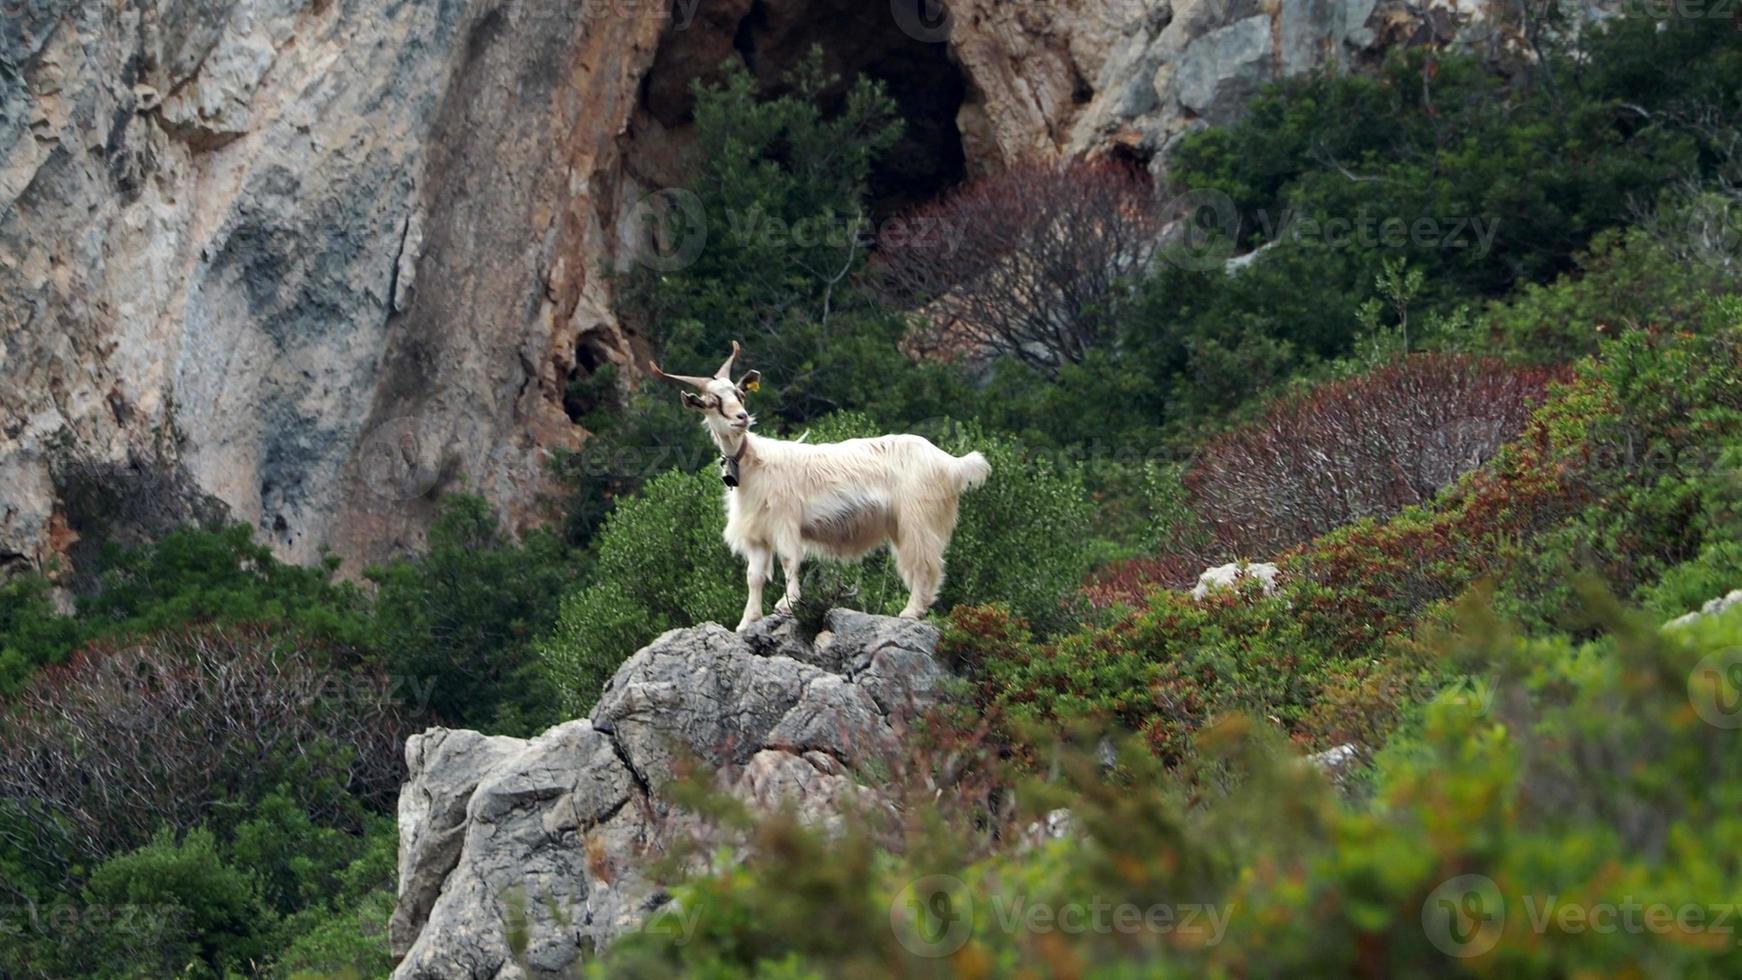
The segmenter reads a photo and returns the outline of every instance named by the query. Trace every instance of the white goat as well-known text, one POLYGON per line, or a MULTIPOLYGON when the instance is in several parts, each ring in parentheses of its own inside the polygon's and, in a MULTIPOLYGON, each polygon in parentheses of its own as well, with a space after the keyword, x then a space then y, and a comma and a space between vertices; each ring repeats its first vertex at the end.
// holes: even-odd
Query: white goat
POLYGON ((696 390, 682 392, 684 405, 704 414, 704 424, 720 451, 727 517, 724 539, 733 552, 746 558, 748 595, 739 630, 762 618, 762 594, 778 555, 785 579, 785 595, 776 605, 777 612, 790 613, 800 594, 800 567, 806 553, 854 561, 887 542, 892 546, 899 574, 911 595, 900 616, 919 619, 935 600, 943 580, 945 552, 957 521, 959 495, 987 480, 991 468, 979 451, 955 458, 918 435, 888 435, 821 445, 782 441, 749 433, 754 422, 743 401, 758 385, 760 373, 752 370, 734 383, 729 375, 741 347, 734 341, 731 355, 711 378, 670 375, 653 366, 655 377, 696 390))

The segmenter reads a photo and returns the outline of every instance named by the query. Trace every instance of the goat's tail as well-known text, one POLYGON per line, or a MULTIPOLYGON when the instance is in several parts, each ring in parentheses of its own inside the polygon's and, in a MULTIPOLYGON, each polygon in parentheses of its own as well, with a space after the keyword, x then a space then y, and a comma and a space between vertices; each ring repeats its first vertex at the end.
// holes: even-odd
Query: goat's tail
POLYGON ((984 484, 991 472, 990 465, 981 452, 973 451, 964 456, 955 458, 957 485, 962 490, 974 489, 984 484))

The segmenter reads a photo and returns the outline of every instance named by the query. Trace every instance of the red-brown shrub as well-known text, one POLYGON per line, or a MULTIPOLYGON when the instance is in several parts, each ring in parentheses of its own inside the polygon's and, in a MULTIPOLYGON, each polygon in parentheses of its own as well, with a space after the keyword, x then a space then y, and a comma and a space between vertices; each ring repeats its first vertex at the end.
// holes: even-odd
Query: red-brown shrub
POLYGON ((1112 332, 1114 300, 1122 282, 1148 267, 1160 237, 1164 217, 1154 205, 1150 182, 1142 172, 1113 162, 1025 163, 971 184, 894 222, 879 242, 876 269, 885 292, 898 302, 927 306, 935 327, 916 338, 918 346, 1014 357, 1048 374, 1079 360, 1112 332))
POLYGON ((1507 445, 1491 464, 1478 471, 1432 507, 1411 508, 1389 521, 1357 523, 1326 535, 1284 558, 1303 584, 1293 594, 1299 616, 1308 633, 1341 655, 1364 655, 1387 637, 1406 633, 1426 607, 1454 598, 1482 576, 1499 576, 1535 546, 1541 536, 1584 508, 1594 498, 1589 477, 1591 427, 1610 410, 1604 387, 1580 380, 1534 416, 1517 439, 1507 445))
POLYGON ((1206 567, 1206 561, 1198 556, 1171 554, 1150 558, 1127 559, 1113 562, 1093 573, 1080 591, 1092 606, 1103 609, 1118 605, 1142 608, 1150 593, 1157 589, 1190 589, 1206 567))
POLYGON ((324 669, 265 629, 229 627, 160 633, 128 646, 82 651, 65 664, 46 669, 0 714, 0 803, 56 817, 74 853, 96 856, 140 845, 165 824, 180 833, 210 820, 226 806, 257 798, 283 783, 324 823, 344 824, 358 800, 379 810, 391 805, 403 773, 400 745, 407 726, 394 706, 383 678, 324 669))
POLYGON ((1510 366, 1498 360, 1457 355, 1419 354, 1400 358, 1368 374, 1328 383, 1277 402, 1255 421, 1211 440, 1201 451, 1185 481, 1198 512, 1213 529, 1219 546, 1232 557, 1266 557, 1362 518, 1386 516, 1429 500, 1441 489, 1480 465, 1520 431, 1550 382, 1562 375, 1552 368, 1510 366))

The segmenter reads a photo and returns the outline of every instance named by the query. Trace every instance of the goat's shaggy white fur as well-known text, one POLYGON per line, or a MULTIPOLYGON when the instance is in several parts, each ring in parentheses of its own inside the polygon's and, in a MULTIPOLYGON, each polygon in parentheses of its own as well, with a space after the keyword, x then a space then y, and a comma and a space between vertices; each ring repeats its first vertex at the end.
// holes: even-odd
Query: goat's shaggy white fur
POLYGON ((956 525, 960 493, 985 482, 991 467, 979 451, 955 458, 918 435, 889 435, 824 444, 784 441, 750 434, 753 420, 744 409, 745 381, 754 387, 755 371, 734 383, 729 372, 739 348, 735 343, 732 355, 713 378, 670 376, 654 368, 657 376, 695 388, 701 394, 683 393, 686 405, 704 414, 704 424, 724 457, 737 461, 738 487, 726 491, 727 524, 724 537, 730 549, 747 560, 747 600, 739 630, 762 618, 763 588, 771 576, 773 559, 780 558, 786 587, 776 611, 789 612, 800 595, 800 568, 806 554, 854 560, 888 542, 893 549, 897 570, 911 594, 901 616, 921 618, 936 599, 944 574, 944 555, 956 525))

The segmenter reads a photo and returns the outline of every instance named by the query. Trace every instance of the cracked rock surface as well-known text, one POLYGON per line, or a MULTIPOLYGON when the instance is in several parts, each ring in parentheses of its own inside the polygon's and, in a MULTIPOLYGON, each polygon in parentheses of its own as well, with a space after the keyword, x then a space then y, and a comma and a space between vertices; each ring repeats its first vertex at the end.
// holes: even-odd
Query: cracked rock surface
POLYGON ((875 804, 877 792, 853 778, 857 766, 896 750, 907 724, 942 696, 947 673, 933 657, 938 631, 922 623, 835 609, 817 641, 802 638, 786 616, 764 621, 742 635, 712 623, 667 632, 622 664, 588 717, 563 723, 529 740, 437 728, 412 737, 406 747, 409 776, 399 801, 399 901, 389 930, 400 978, 512 978, 562 973, 622 933, 635 929, 668 899, 648 869, 687 821, 658 792, 688 759, 715 773, 721 787, 758 807, 792 806, 807 821, 829 827, 848 804, 875 804), (523 915, 528 941, 522 958, 510 955, 507 922, 523 915))

